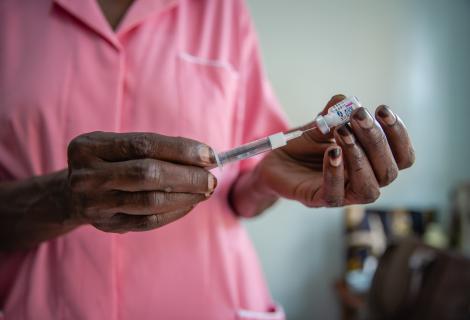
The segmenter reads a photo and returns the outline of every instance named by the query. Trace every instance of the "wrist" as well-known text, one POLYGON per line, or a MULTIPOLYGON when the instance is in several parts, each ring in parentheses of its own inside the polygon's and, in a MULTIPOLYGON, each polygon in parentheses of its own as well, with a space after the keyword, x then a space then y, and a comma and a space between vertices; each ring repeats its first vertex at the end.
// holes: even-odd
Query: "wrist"
POLYGON ((237 215, 244 217, 253 217, 258 215, 275 203, 279 197, 269 186, 269 185, 263 178, 261 167, 262 163, 261 161, 253 170, 241 173, 239 177, 232 188, 230 195, 230 202, 237 215))
POLYGON ((0 224, 0 250, 13 250, 30 248, 40 243, 54 238, 66 233, 84 223, 73 214, 74 210, 71 191, 69 191, 66 170, 22 180, 7 182, 0 184, 0 216, 4 223, 0 224))
POLYGON ((57 188, 58 210, 61 214, 60 213, 59 223, 63 226, 67 228, 74 228, 84 224, 86 224, 86 222, 79 213, 77 202, 70 187, 68 176, 68 170, 63 170, 57 173, 57 180, 56 184, 57 188))
POLYGON ((252 187, 252 191, 257 198, 268 199, 278 199, 279 197, 277 193, 271 188, 268 180, 263 173, 263 160, 251 171, 252 187))

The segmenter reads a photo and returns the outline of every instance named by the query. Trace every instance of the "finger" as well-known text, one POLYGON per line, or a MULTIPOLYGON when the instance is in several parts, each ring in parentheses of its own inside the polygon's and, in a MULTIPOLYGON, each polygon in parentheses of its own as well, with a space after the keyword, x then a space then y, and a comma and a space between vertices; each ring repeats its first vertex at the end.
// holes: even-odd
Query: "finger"
POLYGON ((146 215, 145 216, 129 215, 120 213, 116 214, 107 220, 102 222, 92 224, 97 228, 106 232, 111 232, 122 233, 132 231, 146 231, 161 227, 183 217, 193 209, 193 207, 186 208, 177 210, 160 214, 146 215))
POLYGON ((103 194, 88 201, 90 209, 95 212, 90 213, 91 215, 95 214, 102 217, 111 216, 117 213, 121 213, 133 215, 144 215, 159 214, 193 206, 202 201, 207 200, 210 195, 186 193, 145 192, 129 192, 115 191, 103 194))
POLYGON ((399 169, 404 169, 409 167, 415 162, 415 153, 409 135, 405 126, 399 117, 395 114, 386 106, 382 105, 376 109, 376 117, 383 129, 386 135, 396 162, 399 169))
POLYGON ((172 137, 151 133, 122 133, 94 132, 76 137, 69 146, 69 156, 79 155, 82 153, 91 153, 102 160, 114 162, 135 159, 151 158, 171 162, 204 167, 212 165, 216 163, 214 153, 210 147, 202 143, 190 139, 179 137, 172 137))
POLYGON ((342 206, 344 202, 344 190, 345 184, 344 175, 344 171, 341 148, 337 146, 332 146, 325 152, 323 164, 323 175, 322 196, 325 206, 330 207, 335 207, 342 206))
POLYGON ((335 139, 342 149, 344 165, 348 176, 348 181, 346 185, 345 204, 370 203, 376 200, 380 193, 379 186, 372 168, 367 158, 365 153, 361 147, 357 142, 348 126, 341 126, 335 130, 335 139))
POLYGON ((71 174, 70 179, 71 188, 75 191, 102 190, 141 191, 159 191, 172 192, 195 193, 210 193, 215 189, 217 182, 215 176, 206 170, 199 167, 182 165, 151 159, 143 159, 141 160, 132 160, 112 163, 102 162, 98 168, 74 170, 71 174))
POLYGON ((346 97, 346 96, 342 94, 337 94, 333 96, 326 105, 320 114, 323 115, 327 114, 329 108, 342 101, 347 98, 346 97))
POLYGON ((361 107, 355 110, 352 115, 350 123, 353 131, 359 142, 366 154, 373 169, 376 178, 380 186, 386 186, 396 179, 399 170, 389 145, 386 135, 379 124, 370 114, 367 109, 361 107))
MULTIPOLYGON (((300 137, 289 142, 289 144, 283 148, 289 155, 297 160, 303 161, 307 161, 311 160, 312 155, 316 157, 319 153, 323 154, 325 152, 326 148, 330 146, 332 142, 333 134, 325 135, 317 128, 306 132, 300 137)), ((320 114, 325 114, 328 110, 328 109, 346 98, 344 95, 339 94, 332 97, 320 114)), ((291 131, 300 130, 304 131, 310 129, 314 124, 313 121, 303 126, 291 131)))

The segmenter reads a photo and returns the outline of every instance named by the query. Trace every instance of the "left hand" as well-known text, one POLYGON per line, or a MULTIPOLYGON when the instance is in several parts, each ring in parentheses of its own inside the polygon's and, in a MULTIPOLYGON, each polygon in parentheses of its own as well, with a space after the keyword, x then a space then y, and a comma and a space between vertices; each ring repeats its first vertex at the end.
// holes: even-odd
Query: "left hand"
MULTIPOLYGON (((330 136, 324 136, 318 131, 313 130, 292 141, 286 146, 270 153, 261 161, 257 169, 263 185, 269 191, 279 196, 299 201, 309 207, 334 207, 355 204, 362 204, 374 202, 380 196, 380 188, 389 184, 397 177, 399 170, 407 168, 413 164, 415 159, 414 151, 406 128, 400 118, 385 106, 379 106, 375 113, 375 118, 364 108, 357 109, 352 114, 350 124, 336 128, 330 136)), ((326 110, 346 97, 338 94, 327 103, 326 110)))

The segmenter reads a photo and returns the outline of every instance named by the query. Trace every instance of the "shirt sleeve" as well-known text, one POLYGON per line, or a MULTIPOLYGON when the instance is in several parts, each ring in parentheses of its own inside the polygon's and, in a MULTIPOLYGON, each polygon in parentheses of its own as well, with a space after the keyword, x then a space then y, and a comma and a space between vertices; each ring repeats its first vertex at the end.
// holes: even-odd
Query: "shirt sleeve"
MULTIPOLYGON (((280 131, 286 131, 288 127, 287 118, 281 108, 263 68, 258 40, 251 17, 245 4, 244 0, 240 0, 240 16, 240 38, 241 60, 239 72, 240 72, 240 89, 237 103, 240 116, 240 137, 241 143, 246 143, 280 131)), ((249 170, 255 166, 263 156, 258 156, 241 162, 240 167, 241 172, 249 170)))

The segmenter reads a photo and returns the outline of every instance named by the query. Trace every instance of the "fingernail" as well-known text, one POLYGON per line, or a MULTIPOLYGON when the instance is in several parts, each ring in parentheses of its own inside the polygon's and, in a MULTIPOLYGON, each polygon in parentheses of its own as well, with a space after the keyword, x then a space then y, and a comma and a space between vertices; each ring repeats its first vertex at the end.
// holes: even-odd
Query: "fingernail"
POLYGON ((333 149, 330 149, 328 153, 329 157, 330 164, 335 167, 338 167, 341 163, 341 149, 338 147, 337 147, 333 149))
POLYGON ((215 162, 215 158, 212 149, 205 145, 201 145, 198 150, 199 156, 202 162, 209 164, 214 164, 215 162))
POLYGON ((377 112, 378 116, 388 125, 390 126, 395 124, 397 120, 397 118, 394 113, 390 110, 390 108, 384 105, 383 105, 381 106, 380 106, 377 112))
POLYGON ((338 132, 342 139, 346 144, 350 145, 354 144, 354 140, 355 141, 353 136, 349 129, 344 125, 337 128, 337 132, 338 132))
POLYGON ((345 95, 341 94, 335 94, 330 100, 330 101, 337 100, 343 100, 347 97, 345 95))
POLYGON ((209 191, 205 193, 205 197, 208 198, 213 194, 217 185, 217 179, 211 174, 209 174, 208 179, 208 189, 209 191))
POLYGON ((374 123, 374 121, 372 117, 368 111, 364 108, 360 107, 354 114, 353 117, 358 123, 360 127, 364 129, 368 129, 372 127, 374 123))
POLYGON ((217 185, 217 180, 214 175, 210 174, 208 176, 208 187, 209 193, 213 192, 217 185))

